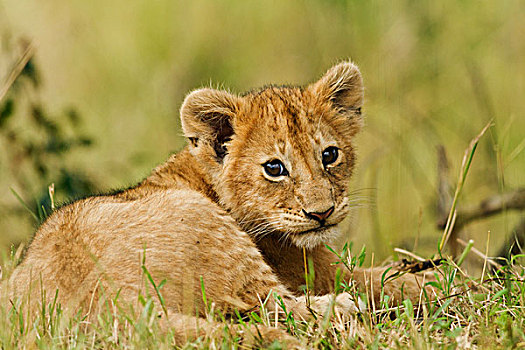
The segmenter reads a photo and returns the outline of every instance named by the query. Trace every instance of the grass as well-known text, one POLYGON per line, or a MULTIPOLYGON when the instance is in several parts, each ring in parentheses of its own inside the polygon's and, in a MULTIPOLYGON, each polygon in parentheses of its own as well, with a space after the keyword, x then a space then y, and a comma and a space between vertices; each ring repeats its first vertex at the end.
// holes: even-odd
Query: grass
POLYGON ((456 218, 457 214, 456 209, 459 197, 465 183, 468 172, 475 152, 479 142, 481 138, 489 128, 492 122, 489 122, 475 138, 470 142, 469 146, 466 150, 462 162, 458 182, 453 199, 450 210, 447 220, 443 235, 439 244, 439 254, 443 250, 451 235, 456 218))
MULTIPOLYGON (((303 348, 346 349, 360 348, 385 349, 415 348, 420 349, 486 348, 490 349, 525 348, 525 267, 518 264, 516 257, 497 270, 488 271, 484 280, 469 277, 454 261, 447 259, 434 274, 435 281, 429 282, 441 293, 435 301, 425 304, 423 295, 419 307, 408 300, 398 307, 390 307, 387 295, 380 304, 362 310, 354 317, 346 318, 329 308, 323 318, 308 322, 297 320, 285 310, 276 315, 275 310, 266 310, 264 301, 260 311, 242 315, 238 313, 227 321, 221 313, 213 309, 212 301, 208 300, 209 308, 207 318, 211 328, 202 336, 184 343, 176 342, 175 330, 165 331, 161 323, 167 312, 162 303, 162 282, 156 286, 144 265, 144 284, 153 283, 153 289, 157 296, 147 294, 138 296, 138 306, 133 307, 120 302, 118 295, 112 299, 102 298, 103 309, 95 319, 85 317, 86 312, 81 310, 72 315, 54 300, 41 306, 36 314, 28 314, 18 301, 11 304, 3 302, 0 311, 0 347, 4 349, 34 347, 42 349, 59 348, 176 348, 246 348, 247 344, 276 350, 284 345, 277 341, 261 340, 256 333, 251 338, 246 336, 250 326, 276 327, 287 331, 303 348), (155 300, 161 300, 160 305, 155 300)), ((365 253, 351 255, 351 244, 340 257, 341 267, 351 270, 363 262, 365 253)), ((1 264, 7 278, 17 259, 14 253, 1 264)), ((347 291, 358 297, 355 286, 339 283, 338 292, 347 291)), ((3 299, 6 291, 2 290, 3 299)))
MULTIPOLYGON (((461 203, 477 202, 487 196, 523 186, 525 156, 523 138, 525 107, 522 96, 525 73, 525 48, 523 44, 525 7, 520 0, 505 1, 447 0, 438 2, 402 0, 391 2, 381 0, 281 1, 255 3, 238 0, 211 3, 199 0, 186 3, 167 0, 149 1, 73 1, 3 0, 0 6, 0 87, 23 52, 4 44, 4 36, 11 36, 13 44, 22 38, 32 41, 40 80, 39 90, 30 96, 37 97, 52 117, 72 106, 83 119, 82 133, 93 137, 93 146, 66 155, 64 163, 95 182, 99 191, 106 191, 136 183, 184 144, 177 112, 186 93, 201 86, 223 87, 239 93, 265 84, 305 84, 316 79, 335 62, 348 58, 355 60, 363 74, 366 89, 365 116, 367 125, 357 140, 358 158, 352 190, 367 189, 373 203, 355 209, 344 227, 345 240, 367 245, 380 260, 390 257, 395 247, 413 250, 413 243, 420 231, 417 253, 427 256, 433 252, 442 232, 436 228, 434 209, 436 202, 436 146, 444 144, 450 157, 452 174, 459 173, 462 152, 468 141, 490 120, 495 121, 489 136, 480 142, 470 174, 459 199, 461 203)), ((17 205, 17 199, 6 191, 12 186, 18 194, 26 190, 6 168, 5 154, 0 154, 0 190, 7 194, 0 199, 0 247, 7 251, 11 244, 27 241, 34 230, 23 211, 6 211, 5 206, 17 205)), ((509 212, 498 218, 490 219, 470 229, 462 239, 484 242, 488 230, 494 233, 489 255, 493 255, 520 217, 509 212)), ((17 130, 27 130, 26 107, 21 103, 13 117, 17 130)), ((31 177, 26 186, 34 195, 23 199, 29 202, 42 193, 41 188, 31 188, 38 181, 31 177)), ((56 187, 58 202, 65 201, 63 188, 56 187)))

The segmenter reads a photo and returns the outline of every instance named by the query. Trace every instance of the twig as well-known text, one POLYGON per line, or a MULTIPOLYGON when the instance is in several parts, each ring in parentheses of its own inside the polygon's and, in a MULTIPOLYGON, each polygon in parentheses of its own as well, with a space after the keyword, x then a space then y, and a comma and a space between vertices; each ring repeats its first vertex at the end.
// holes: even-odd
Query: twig
POLYGON ((444 259, 438 258, 436 259, 426 259, 422 261, 411 261, 406 259, 402 259, 391 264, 394 269, 398 271, 398 272, 388 277, 390 278, 398 276, 400 272, 416 273, 424 271, 435 268, 443 263, 444 259))
POLYGON ((483 280, 485 275, 486 267, 488 261, 488 253, 490 241, 490 229, 487 234, 486 248, 485 253, 485 258, 483 263, 483 267, 481 276, 481 280, 483 280))
POLYGON ((5 84, 1 87, 0 92, 0 102, 2 102, 7 93, 22 71, 34 54, 34 47, 30 42, 27 46, 24 52, 15 65, 7 78, 5 84))
POLYGON ((408 256, 418 261, 423 262, 427 260, 409 251, 405 250, 401 248, 394 248, 394 251, 401 254, 408 256))

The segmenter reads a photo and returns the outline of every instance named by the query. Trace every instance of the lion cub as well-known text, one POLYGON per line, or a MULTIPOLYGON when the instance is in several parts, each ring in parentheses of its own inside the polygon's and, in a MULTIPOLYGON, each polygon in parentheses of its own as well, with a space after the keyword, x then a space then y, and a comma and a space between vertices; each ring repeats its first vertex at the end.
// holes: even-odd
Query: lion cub
MULTIPOLYGON (((55 211, 38 229, 23 261, 14 271, 9 281, 10 296, 31 294, 31 301, 40 301, 41 285, 52 299, 57 289, 60 302, 72 308, 92 311, 102 293, 113 295, 118 292, 120 300, 135 302, 144 285, 141 267, 143 262, 157 283, 166 280, 161 290, 172 325, 189 315, 206 313, 201 287, 202 280, 207 299, 215 302, 215 308, 225 312, 254 310, 271 292, 280 293, 288 309, 300 316, 308 317, 309 309, 305 306, 300 286, 304 284, 303 247, 314 263, 315 275, 313 306, 324 307, 334 287, 335 268, 331 263, 337 259, 323 246, 338 236, 337 226, 349 212, 348 182, 354 167, 355 155, 353 138, 362 125, 363 85, 359 69, 349 61, 333 66, 319 81, 305 87, 267 87, 241 96, 208 88, 197 90, 187 96, 181 108, 182 128, 190 143, 135 187, 112 195, 92 197, 74 202, 55 211)), ((399 302, 403 283, 405 295, 416 299, 420 290, 414 277, 406 276, 385 286, 385 292, 399 302)), ((356 272, 353 277, 362 288, 374 283, 378 294, 383 270, 365 271, 356 272)), ((344 293, 337 301, 342 312, 351 313, 357 309, 344 293)))

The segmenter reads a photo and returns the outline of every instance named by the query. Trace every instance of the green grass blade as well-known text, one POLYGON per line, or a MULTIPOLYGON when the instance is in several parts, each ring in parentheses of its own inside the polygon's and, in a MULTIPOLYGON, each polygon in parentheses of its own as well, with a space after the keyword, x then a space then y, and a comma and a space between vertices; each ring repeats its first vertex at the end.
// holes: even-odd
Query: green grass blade
POLYGON ((465 152, 462 162, 460 174, 457 185, 452 204, 447 220, 446 226, 441 239, 438 249, 440 256, 444 247, 448 241, 453 230, 453 226, 455 214, 459 196, 462 190, 475 152, 479 141, 492 124, 492 119, 471 142, 465 152))
POLYGON ((10 186, 10 189, 13 194, 22 205, 24 208, 28 210, 36 221, 38 223, 40 223, 40 219, 39 218, 30 208, 24 201, 20 195, 12 188, 10 186))

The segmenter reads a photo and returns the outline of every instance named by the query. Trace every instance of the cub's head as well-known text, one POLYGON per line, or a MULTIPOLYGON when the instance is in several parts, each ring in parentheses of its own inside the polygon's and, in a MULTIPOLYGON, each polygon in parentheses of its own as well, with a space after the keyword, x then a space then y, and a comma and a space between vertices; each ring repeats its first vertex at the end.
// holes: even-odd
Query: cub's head
POLYGON ((188 95, 181 109, 181 116, 183 129, 190 142, 190 150, 209 174, 219 198, 220 205, 230 213, 244 229, 255 237, 269 235, 285 240, 289 240, 298 246, 310 248, 330 240, 337 232, 335 228, 349 212, 349 201, 347 191, 348 181, 354 166, 354 151, 353 138, 362 125, 361 110, 363 102, 363 85, 359 69, 349 61, 333 66, 320 80, 305 87, 269 87, 240 96, 212 89, 197 90, 188 95))

